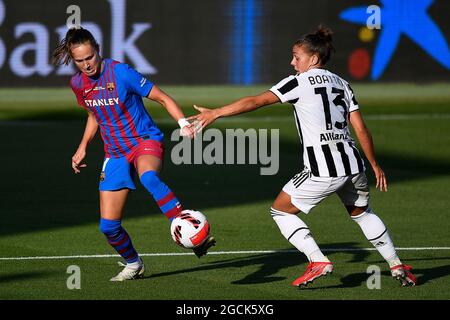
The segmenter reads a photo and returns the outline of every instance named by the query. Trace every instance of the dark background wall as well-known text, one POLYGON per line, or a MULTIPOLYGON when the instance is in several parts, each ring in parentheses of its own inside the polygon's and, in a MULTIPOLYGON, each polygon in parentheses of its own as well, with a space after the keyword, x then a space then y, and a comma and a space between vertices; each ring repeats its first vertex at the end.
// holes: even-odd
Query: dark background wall
POLYGON ((266 0, 183 0, 155 1, 133 0, 33 0, 0 0, 0 86, 51 86, 66 85, 72 69, 57 69, 49 64, 49 58, 54 47, 66 30, 67 6, 74 4, 81 8, 81 24, 94 32, 101 42, 103 55, 129 63, 157 83, 172 84, 241 84, 274 83, 292 72, 290 65, 292 43, 304 33, 313 31, 320 22, 325 23, 335 31, 335 46, 337 51, 328 68, 351 81, 412 81, 416 82, 445 81, 449 80, 450 56, 448 47, 450 0, 387 0, 383 1, 367 0, 354 0, 344 1, 322 0, 309 1, 289 0, 270 1, 266 0), (395 31, 403 28, 417 32, 419 39, 428 38, 428 42, 419 43, 403 32, 396 44, 391 56, 386 50, 387 62, 380 75, 373 75, 375 54, 383 32, 390 33, 382 37, 395 38, 395 31), (341 17, 344 11, 356 7, 366 8, 373 3, 381 8, 381 30, 371 30, 341 17), (440 37, 444 46, 438 46, 437 41, 429 41, 440 37), (440 61, 434 57, 430 52, 440 56, 440 61), (388 29, 392 24, 399 28, 388 29))

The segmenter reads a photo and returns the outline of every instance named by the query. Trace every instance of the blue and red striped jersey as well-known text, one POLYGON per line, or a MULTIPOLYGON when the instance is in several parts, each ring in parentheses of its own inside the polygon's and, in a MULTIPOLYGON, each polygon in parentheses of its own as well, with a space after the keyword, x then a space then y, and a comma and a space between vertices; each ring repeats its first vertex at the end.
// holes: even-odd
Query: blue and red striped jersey
POLYGON ((71 78, 70 84, 77 98, 78 104, 94 114, 97 121, 104 144, 105 156, 116 158, 126 156, 140 141, 150 139, 162 142, 163 134, 156 125, 144 106, 142 98, 148 95, 153 86, 151 82, 127 64, 118 62, 111 59, 104 59, 104 67, 99 77, 95 79, 87 76, 80 71, 71 78))

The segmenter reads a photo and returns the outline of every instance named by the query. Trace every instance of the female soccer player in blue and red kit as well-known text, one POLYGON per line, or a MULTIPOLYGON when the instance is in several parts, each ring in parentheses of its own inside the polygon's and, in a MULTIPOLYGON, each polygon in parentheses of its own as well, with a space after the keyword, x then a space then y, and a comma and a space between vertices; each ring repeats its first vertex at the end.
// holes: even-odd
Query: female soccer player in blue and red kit
MULTIPOLYGON (((141 278, 145 272, 144 264, 132 244, 130 237, 121 225, 123 210, 129 191, 135 189, 133 178, 134 172, 138 173, 140 181, 153 197, 165 216, 171 220, 183 210, 179 201, 170 189, 159 177, 163 156, 163 134, 156 125, 144 107, 142 97, 146 97, 162 105, 181 127, 181 135, 193 137, 193 130, 175 101, 147 79, 126 64, 100 57, 99 46, 92 34, 86 28, 69 29, 65 37, 53 52, 53 61, 54 65, 67 64, 73 60, 79 70, 71 79, 70 83, 78 102, 88 113, 88 117, 83 137, 79 146, 72 158, 72 167, 75 173, 79 173, 81 168, 87 167, 83 162, 87 147, 99 128, 104 145, 105 156, 100 179, 100 229, 105 235, 109 243, 127 262, 124 269, 110 281, 120 281, 141 278)), ((206 253, 208 248, 214 244, 214 238, 210 237, 203 245, 193 250, 198 257, 206 253)))

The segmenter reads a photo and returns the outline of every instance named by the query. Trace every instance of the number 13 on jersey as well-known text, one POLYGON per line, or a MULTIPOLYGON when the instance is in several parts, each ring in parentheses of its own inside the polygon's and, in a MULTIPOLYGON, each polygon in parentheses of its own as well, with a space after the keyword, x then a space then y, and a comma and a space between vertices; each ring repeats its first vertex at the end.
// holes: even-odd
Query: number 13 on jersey
MULTIPOLYGON (((339 105, 343 108, 343 112, 341 111, 344 121, 340 122, 335 120, 334 126, 339 129, 344 129, 347 125, 348 106, 344 99, 344 90, 333 87, 332 86, 332 90, 331 94, 337 94, 332 101, 336 109, 339 105)), ((315 93, 321 95, 323 105, 325 118, 326 130, 332 130, 333 125, 332 120, 330 109, 330 104, 328 95, 327 91, 327 87, 318 87, 314 89, 315 93)))

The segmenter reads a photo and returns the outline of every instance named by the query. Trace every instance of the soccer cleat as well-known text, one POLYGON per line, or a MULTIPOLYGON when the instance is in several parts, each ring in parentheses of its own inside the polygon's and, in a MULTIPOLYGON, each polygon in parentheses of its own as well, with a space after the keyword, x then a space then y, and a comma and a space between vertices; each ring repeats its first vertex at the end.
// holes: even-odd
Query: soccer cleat
POLYGON ((313 281, 317 278, 324 276, 333 271, 333 265, 329 262, 310 262, 307 267, 306 271, 303 275, 292 282, 292 285, 297 287, 304 286, 313 281))
POLYGON ((196 256, 199 258, 202 256, 207 254, 207 251, 210 247, 215 246, 216 242, 215 238, 212 236, 208 236, 208 237, 202 244, 197 247, 193 248, 193 250, 196 256))
POLYGON ((411 273, 412 268, 411 266, 403 264, 390 268, 392 276, 393 277, 398 280, 399 280, 402 286, 414 286, 417 282, 417 280, 415 276, 411 273))
POLYGON ((137 269, 133 268, 131 268, 128 266, 120 262, 118 263, 119 265, 124 267, 124 269, 116 276, 109 280, 114 282, 118 281, 133 280, 137 279, 142 278, 145 272, 145 267, 143 262, 141 258, 139 258, 140 264, 138 268, 137 269))

